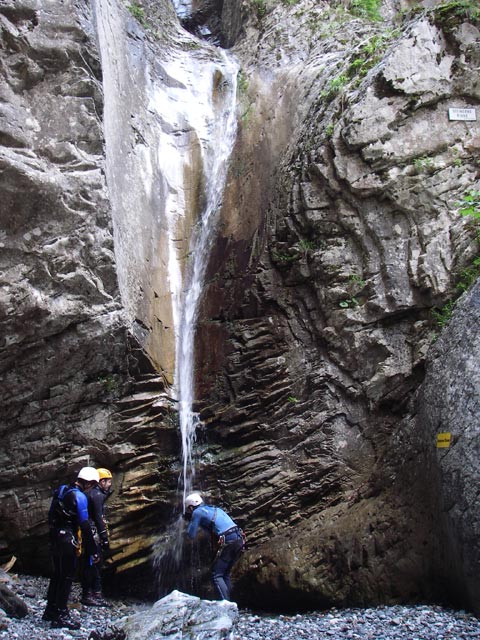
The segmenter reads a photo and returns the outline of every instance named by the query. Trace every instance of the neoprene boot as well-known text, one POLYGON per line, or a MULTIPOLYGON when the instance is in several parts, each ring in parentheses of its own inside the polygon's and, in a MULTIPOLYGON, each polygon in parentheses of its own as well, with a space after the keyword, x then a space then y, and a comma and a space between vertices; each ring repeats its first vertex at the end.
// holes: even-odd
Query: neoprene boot
POLYGON ((94 606, 110 608, 113 606, 111 604, 104 599, 101 592, 100 591, 92 592, 93 600, 94 598, 96 605, 94 606))
POLYGON ((96 600, 92 591, 83 591, 81 599, 81 604, 85 605, 86 606, 98 606, 96 600))
POLYGON ((62 610, 54 620, 52 620, 51 625, 52 628, 66 628, 70 630, 78 630, 81 626, 80 622, 77 621, 72 618, 67 610, 62 610))
POLYGON ((42 620, 47 621, 52 621, 58 617, 58 610, 56 606, 52 604, 48 603, 47 604, 45 610, 42 617, 42 620))

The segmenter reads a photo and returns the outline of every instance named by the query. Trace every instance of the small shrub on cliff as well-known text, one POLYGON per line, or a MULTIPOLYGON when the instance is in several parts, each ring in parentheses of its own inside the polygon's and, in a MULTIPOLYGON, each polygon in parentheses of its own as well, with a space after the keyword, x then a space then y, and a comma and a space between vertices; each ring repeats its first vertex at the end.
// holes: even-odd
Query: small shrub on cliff
POLYGON ((341 74, 329 82, 325 90, 321 91, 321 97, 329 101, 330 101, 345 87, 348 82, 348 78, 345 74, 341 74))
POLYGON ((463 197, 461 202, 459 202, 459 211, 460 215, 473 217, 476 220, 480 220, 480 191, 471 190, 463 197))
POLYGON ((252 0, 252 6, 255 12, 258 19, 260 20, 266 15, 267 11, 267 9, 266 0, 252 0))
MULTIPOLYGON (((457 276, 456 295, 441 308, 432 309, 432 316, 434 321, 441 330, 449 321, 452 315, 458 296, 468 290, 480 277, 480 256, 476 256, 468 267, 464 268, 457 276)), ((458 204, 458 211, 460 215, 473 218, 473 221, 477 228, 477 239, 480 243, 480 230, 479 226, 480 216, 480 191, 475 190, 471 190, 464 195, 462 199, 458 204)))
POLYGON ((133 17, 145 28, 149 25, 147 23, 144 9, 137 3, 133 2, 133 3, 129 4, 127 8, 133 17))
POLYGON ((347 71, 348 76, 352 79, 355 75, 358 83, 367 73, 367 72, 377 64, 384 54, 387 43, 399 32, 388 30, 381 34, 375 34, 370 38, 354 53, 347 71))
POLYGON ((117 382, 114 377, 110 374, 106 374, 108 375, 102 375, 98 377, 98 381, 102 384, 107 392, 110 393, 116 390, 117 388, 117 382))
POLYGON ((453 28, 465 20, 469 20, 473 22, 480 20, 480 8, 477 0, 452 0, 452 1, 441 4, 433 9, 433 12, 438 21, 444 28, 451 29, 453 28))
POLYGON ((462 271, 460 275, 460 280, 457 286, 457 289, 462 292, 467 291, 477 280, 480 276, 480 257, 476 257, 473 261, 471 265, 462 271))
POLYGON ((434 308, 430 311, 435 324, 439 329, 443 329, 447 325, 451 318, 455 304, 455 300, 449 300, 443 307, 439 308, 434 308))
POLYGON ((432 173, 435 169, 435 165, 434 161, 431 157, 425 156, 414 159, 413 164, 415 169, 417 173, 432 173))
POLYGON ((361 17, 367 18, 373 21, 378 21, 382 19, 380 12, 381 4, 381 0, 351 0, 350 7, 350 12, 354 15, 361 17))

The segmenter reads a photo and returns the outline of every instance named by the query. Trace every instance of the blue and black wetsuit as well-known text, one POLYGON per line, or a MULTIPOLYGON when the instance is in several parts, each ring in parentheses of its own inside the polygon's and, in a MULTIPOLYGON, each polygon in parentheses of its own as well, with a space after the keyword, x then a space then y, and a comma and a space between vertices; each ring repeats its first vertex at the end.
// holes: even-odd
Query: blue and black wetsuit
POLYGON ((47 609, 50 616, 67 611, 67 604, 75 572, 77 561, 77 552, 79 548, 79 530, 82 537, 82 543, 90 555, 95 555, 98 551, 89 520, 88 505, 87 497, 77 485, 63 485, 55 490, 49 512, 50 538, 54 568, 53 576, 50 581, 47 596, 47 609))
POLYGON ((212 533, 220 539, 219 549, 212 566, 212 581, 219 595, 222 600, 230 600, 231 582, 230 573, 235 563, 240 557, 243 547, 242 531, 227 513, 220 508, 215 506, 202 504, 194 509, 187 533, 192 540, 196 537, 199 527, 207 532, 212 533))

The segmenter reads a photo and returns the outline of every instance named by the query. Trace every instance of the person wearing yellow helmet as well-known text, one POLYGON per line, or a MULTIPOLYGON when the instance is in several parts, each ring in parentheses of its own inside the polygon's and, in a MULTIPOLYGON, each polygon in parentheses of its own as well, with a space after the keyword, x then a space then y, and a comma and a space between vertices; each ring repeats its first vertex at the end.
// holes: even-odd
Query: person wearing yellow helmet
POLYGON ((110 470, 105 468, 97 468, 99 479, 99 483, 88 492, 88 507, 90 519, 93 524, 95 530, 95 534, 99 539, 101 550, 101 562, 97 563, 92 562, 90 557, 86 555, 83 557, 81 576, 82 595, 81 602, 86 606, 106 607, 110 606, 102 596, 101 579, 101 568, 104 560, 108 559, 112 554, 110 548, 109 535, 107 523, 105 516, 105 503, 113 491, 111 488, 113 480, 113 476, 110 470))

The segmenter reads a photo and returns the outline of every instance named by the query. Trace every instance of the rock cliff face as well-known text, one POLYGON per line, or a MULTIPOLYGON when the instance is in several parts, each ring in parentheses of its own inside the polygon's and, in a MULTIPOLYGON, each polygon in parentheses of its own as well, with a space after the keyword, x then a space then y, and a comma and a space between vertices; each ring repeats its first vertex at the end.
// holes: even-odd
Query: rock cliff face
POLYGON ((426 377, 415 400, 415 414, 408 428, 413 432, 413 446, 426 452, 426 461, 424 479, 431 491, 431 501, 435 508, 435 551, 439 573, 444 583, 451 583, 458 602, 471 602, 477 611, 480 600, 480 589, 476 570, 480 553, 477 502, 479 479, 478 457, 479 367, 478 331, 480 307, 480 288, 478 283, 458 304, 450 325, 429 353, 426 377), (439 433, 451 434, 452 443, 450 448, 433 449, 431 445, 439 433))
MULTIPOLYGON (((198 479, 209 497, 224 504, 249 532, 250 550, 239 565, 237 595, 248 604, 283 607, 373 603, 462 594, 462 605, 479 609, 479 582, 469 569, 478 558, 474 485, 478 376, 475 372, 477 293, 467 296, 425 364, 436 331, 431 311, 452 299, 478 251, 475 227, 458 214, 459 202, 478 187, 479 121, 448 120, 449 108, 477 108, 480 100, 480 34, 476 9, 432 2, 410 15, 408 3, 383 2, 381 15, 369 13, 361 2, 225 2, 198 3, 187 27, 199 33, 203 24, 239 58, 239 128, 202 305, 196 348, 198 408, 204 424, 197 442, 198 479), (455 433, 454 446, 443 454, 435 449, 435 436, 440 431, 455 433), (451 557, 438 553, 451 540, 451 557), (469 415, 459 428, 462 409, 469 415)), ((113 467, 119 492, 111 506, 113 542, 123 549, 117 567, 129 582, 146 569, 159 532, 167 527, 174 504, 179 450, 170 387, 174 358, 171 291, 165 268, 165 190, 156 157, 155 118, 164 132, 172 127, 149 103, 147 91, 155 82, 174 85, 164 66, 169 50, 179 46, 205 57, 209 50, 179 30, 170 2, 144 3, 137 20, 116 2, 55 2, 24 0, 0 6, 3 75, 0 149, 2 202, 2 402, 3 474, 1 479, 3 555, 16 552, 26 569, 45 570, 47 553, 37 554, 39 541, 46 540, 45 516, 51 486, 86 462, 113 467)), ((192 171, 186 178, 187 212, 176 240, 186 247, 201 191, 195 140, 185 128, 181 143, 190 149, 192 171)))
POLYGON ((127 563, 147 553, 150 530, 145 522, 159 517, 167 476, 158 484, 169 452, 178 452, 174 422, 163 419, 169 412, 169 400, 164 398, 164 382, 145 356, 128 327, 123 303, 120 299, 113 238, 111 198, 105 180, 102 73, 91 11, 87 2, 1 2, 0 13, 2 96, 0 111, 1 265, 2 290, 0 295, 2 404, 1 420, 2 454, 2 476, 0 483, 2 525, 1 548, 3 557, 18 556, 20 569, 45 570, 49 567, 46 518, 52 487, 69 478, 84 464, 103 464, 117 470, 117 488, 121 490, 123 510, 116 518, 119 546, 128 535, 127 563), (138 513, 137 525, 125 535, 122 531, 128 522, 129 503, 138 513), (144 508, 153 489, 152 510, 144 508), (164 433, 161 448, 156 436, 164 433), (134 388, 132 376, 139 378, 134 388), (121 406, 115 403, 123 395, 121 406))
POLYGON ((243 565, 242 579, 254 598, 268 598, 284 606, 353 601, 362 602, 433 596, 431 577, 439 568, 436 544, 431 533, 439 515, 426 488, 434 482, 421 474, 428 448, 410 450, 402 441, 403 418, 411 412, 410 399, 424 376, 425 356, 434 337, 431 309, 451 299, 460 273, 470 265, 479 247, 458 211, 458 202, 478 184, 478 125, 448 120, 448 108, 478 105, 478 77, 471 73, 478 60, 478 27, 437 10, 405 23, 387 25, 351 18, 324 3, 303 3, 293 10, 271 3, 255 27, 251 24, 237 46, 245 74, 242 121, 218 245, 212 254, 210 282, 200 335, 198 361, 209 363, 197 379, 203 392, 207 450, 215 452, 215 465, 203 473, 251 529, 256 545, 243 565))

